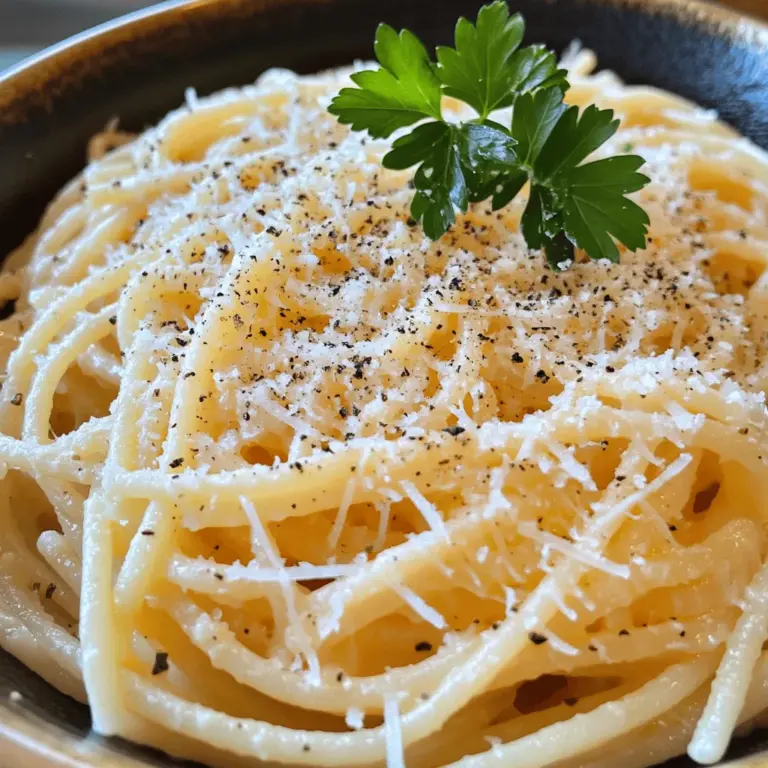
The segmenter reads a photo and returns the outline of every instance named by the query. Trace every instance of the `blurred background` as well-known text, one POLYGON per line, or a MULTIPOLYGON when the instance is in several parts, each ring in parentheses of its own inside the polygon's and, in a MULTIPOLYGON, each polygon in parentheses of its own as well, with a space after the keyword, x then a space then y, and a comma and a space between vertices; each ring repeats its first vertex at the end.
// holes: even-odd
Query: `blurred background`
POLYGON ((0 0, 0 68, 5 67, 29 54, 78 32, 118 16, 151 4, 148 0, 0 0))
MULTIPOLYGON (((0 0, 0 70, 38 50, 84 29, 94 26, 117 16, 152 4, 147 0, 0 0)), ((722 4, 729 5, 745 12, 768 19, 768 0, 721 0, 722 4)), ((364 3, 374 0, 359 0, 364 3)))

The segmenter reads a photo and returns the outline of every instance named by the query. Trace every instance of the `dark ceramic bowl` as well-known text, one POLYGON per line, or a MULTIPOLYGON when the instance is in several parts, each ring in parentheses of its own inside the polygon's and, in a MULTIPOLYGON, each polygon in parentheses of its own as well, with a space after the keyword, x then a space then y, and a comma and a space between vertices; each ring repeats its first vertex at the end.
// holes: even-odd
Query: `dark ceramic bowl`
MULTIPOLYGON (((275 65, 308 72, 371 56, 373 31, 379 20, 414 30, 430 44, 448 42, 457 16, 476 12, 479 0, 246 0, 193 0, 167 3, 124 18, 71 39, 0 77, 0 254, 6 254, 33 229, 47 202, 83 166, 87 139, 116 115, 125 129, 141 130, 182 102, 186 86, 193 86, 202 94, 230 85, 250 83, 264 69, 275 65)), ((692 0, 508 0, 512 9, 524 13, 530 39, 561 49, 575 38, 597 52, 600 62, 627 80, 660 86, 720 112, 721 116, 762 147, 768 150, 768 26, 692 0)), ((11 657, 0 651, 0 766, 168 766, 166 757, 116 740, 103 741, 89 735, 89 710, 55 691, 11 657)), ((768 734, 758 733, 734 743, 728 757, 742 766, 768 766, 768 734)), ((678 768, 691 764, 681 758, 671 763, 678 768)))

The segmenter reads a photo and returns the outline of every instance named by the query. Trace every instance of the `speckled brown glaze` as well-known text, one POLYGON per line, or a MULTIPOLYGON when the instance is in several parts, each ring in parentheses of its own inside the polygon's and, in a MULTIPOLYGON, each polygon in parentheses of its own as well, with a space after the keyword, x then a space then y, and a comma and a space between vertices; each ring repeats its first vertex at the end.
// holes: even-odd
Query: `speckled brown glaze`
MULTIPOLYGON (((307 72, 370 56, 373 31, 378 20, 413 29, 430 44, 449 41, 456 17, 474 13, 482 0, 189 0, 166 3, 75 37, 0 77, 0 255, 14 247, 33 229, 48 199, 83 166, 87 139, 116 115, 127 129, 140 130, 183 101, 184 87, 193 86, 201 93, 251 81, 268 66, 284 66, 307 72)), ((526 15, 529 38, 561 49, 576 37, 597 52, 601 63, 631 82, 649 82, 718 109, 723 117, 768 150, 768 26, 696 0, 509 0, 511 8, 526 15)), ((116 740, 105 741, 88 735, 88 709, 55 691, 11 657, 0 651, 0 768, 66 766, 121 768, 170 765, 163 755, 116 740)), ((768 732, 736 741, 729 756, 742 768, 768 768, 768 732)), ((668 765, 678 768, 691 764, 681 758, 668 765)), ((765 5, 768 12, 768 0, 738 0, 765 5)))

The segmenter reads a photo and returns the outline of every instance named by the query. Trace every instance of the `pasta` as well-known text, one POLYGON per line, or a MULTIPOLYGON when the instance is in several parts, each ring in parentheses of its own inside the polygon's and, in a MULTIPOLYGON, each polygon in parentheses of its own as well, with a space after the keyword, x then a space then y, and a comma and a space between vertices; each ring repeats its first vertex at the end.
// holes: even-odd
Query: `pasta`
POLYGON ((581 259, 559 274, 525 246, 519 228, 524 199, 496 213, 477 203, 436 243, 409 220, 407 173, 382 170, 380 159, 391 143, 352 133, 325 111, 350 70, 305 77, 273 69, 251 86, 188 102, 141 136, 123 135, 115 124, 91 142, 89 166, 52 202, 35 233, 8 259, 0 291, 16 308, 0 325, 5 372, 0 399, 0 644, 57 688, 91 706, 94 728, 218 765, 399 766, 600 766, 620 760, 645 767, 686 751, 703 764, 720 760, 736 727, 751 727, 768 707, 768 486, 768 157, 709 113, 658 89, 625 85, 611 72, 594 73, 594 55, 568 53, 569 102, 614 108, 623 125, 604 152, 631 148, 646 158, 651 183, 636 196, 652 219, 648 248, 611 265, 581 259))

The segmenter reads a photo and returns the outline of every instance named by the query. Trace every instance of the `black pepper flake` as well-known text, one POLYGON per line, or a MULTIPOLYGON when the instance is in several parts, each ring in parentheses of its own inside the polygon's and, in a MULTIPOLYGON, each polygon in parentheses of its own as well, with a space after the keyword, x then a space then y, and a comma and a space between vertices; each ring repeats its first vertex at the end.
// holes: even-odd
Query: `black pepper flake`
POLYGON ((175 469, 179 467, 183 464, 184 460, 182 457, 179 457, 171 461, 169 465, 171 469, 175 469))
POLYGON ((432 644, 427 641, 419 641, 415 646, 415 650, 418 652, 428 652, 432 650, 432 644))
POLYGON ((167 671, 169 669, 168 660, 168 652, 156 652, 155 658, 152 670, 152 675, 155 676, 167 671))
POLYGON ((621 629, 618 634, 620 635, 618 636, 629 636, 630 632, 626 629, 621 629))
POLYGON ((348 414, 347 408, 343 407, 342 406, 339 410, 339 414, 341 418, 347 418, 348 414))
POLYGON ((523 363, 524 359, 520 353, 516 352, 511 356, 512 363, 523 363))
POLYGON ((11 399, 10 401, 12 405, 17 406, 21 405, 23 397, 21 393, 16 393, 11 399))
POLYGON ((310 745, 305 743, 302 748, 304 752, 308 752, 311 750, 311 746, 310 745))
POLYGON ((156 533, 152 530, 147 529, 141 531, 141 535, 146 536, 154 536, 156 533))
POLYGON ((578 701, 578 699, 569 697, 564 699, 564 702, 567 706, 572 707, 576 705, 578 701))
POLYGON ((224 578, 223 574, 217 572, 213 574, 215 575, 214 576, 217 580, 222 581, 224 580, 224 578))
POLYGON ((115 325, 116 325, 117 321, 117 317, 115 316, 111 316, 109 319, 110 324, 115 325))
POLYGON ((49 583, 46 588, 45 595, 45 599, 51 599, 55 593, 57 586, 53 583, 49 583))
POLYGON ((534 631, 529 633, 528 637, 531 642, 536 645, 540 645, 547 642, 548 638, 544 635, 540 633, 534 631))
POLYGON ((457 436, 465 432, 465 428, 456 425, 450 426, 440 430, 452 436, 457 436))

